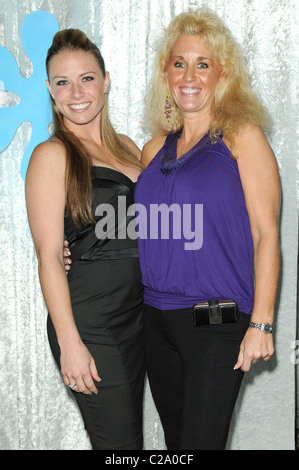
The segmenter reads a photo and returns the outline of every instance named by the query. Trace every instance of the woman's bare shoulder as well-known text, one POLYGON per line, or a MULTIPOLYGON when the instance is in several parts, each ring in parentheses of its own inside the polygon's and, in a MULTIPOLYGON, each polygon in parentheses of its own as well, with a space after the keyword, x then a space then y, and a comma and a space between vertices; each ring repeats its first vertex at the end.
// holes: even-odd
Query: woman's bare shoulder
POLYGON ((50 139, 37 145, 32 154, 29 163, 26 175, 26 183, 30 182, 30 184, 37 180, 52 181, 63 181, 64 179, 66 164, 66 149, 62 142, 56 139, 50 139))
POLYGON ((47 166, 60 165, 64 166, 65 164, 66 151, 65 147, 62 142, 57 139, 49 139, 49 140, 42 142, 35 147, 31 156, 29 164, 28 169, 33 166, 47 166))
POLYGON ((163 146, 166 139, 166 138, 165 134, 164 136, 159 136, 152 139, 145 144, 142 150, 141 162, 143 163, 144 167, 148 166, 148 165, 155 156, 163 146))

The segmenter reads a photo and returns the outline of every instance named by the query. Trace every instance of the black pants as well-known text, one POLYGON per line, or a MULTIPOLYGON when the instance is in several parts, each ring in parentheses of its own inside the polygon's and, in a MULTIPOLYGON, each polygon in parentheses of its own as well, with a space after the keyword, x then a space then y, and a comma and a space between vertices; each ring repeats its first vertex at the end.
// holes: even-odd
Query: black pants
POLYGON ((171 450, 221 450, 225 449, 231 418, 244 373, 240 370, 232 370, 238 359, 240 344, 248 327, 250 316, 241 312, 239 323, 210 326, 194 326, 191 314, 191 309, 161 311, 146 305, 144 313, 144 327, 146 362, 149 381, 154 400, 164 429, 166 446, 171 450))

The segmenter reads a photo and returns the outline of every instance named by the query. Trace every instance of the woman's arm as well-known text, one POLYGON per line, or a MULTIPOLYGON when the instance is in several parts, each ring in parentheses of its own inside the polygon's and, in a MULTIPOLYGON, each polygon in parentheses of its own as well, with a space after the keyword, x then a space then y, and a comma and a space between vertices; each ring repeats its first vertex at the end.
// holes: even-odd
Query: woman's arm
MULTIPOLYGON (((254 306, 251 321, 258 323, 273 323, 275 301, 279 276, 280 256, 278 220, 280 207, 280 183, 276 160, 273 152, 262 130, 255 126, 249 126, 238 134, 236 139, 237 161, 251 227, 254 249, 254 265, 255 287, 254 306)), ((267 335, 263 332, 253 328, 249 328, 240 347, 240 352, 235 369, 240 368, 244 371, 249 371, 251 363, 263 358, 267 360, 274 354, 273 338, 271 333, 267 335)))
POLYGON ((56 333, 61 352, 61 372, 66 385, 77 383, 76 390, 88 394, 97 392, 93 379, 100 380, 92 357, 81 340, 73 316, 67 278, 65 274, 63 258, 64 220, 65 196, 65 158, 63 146, 56 142, 45 142, 35 149, 30 160, 26 177, 26 198, 28 218, 37 254, 40 281, 43 293, 56 333))

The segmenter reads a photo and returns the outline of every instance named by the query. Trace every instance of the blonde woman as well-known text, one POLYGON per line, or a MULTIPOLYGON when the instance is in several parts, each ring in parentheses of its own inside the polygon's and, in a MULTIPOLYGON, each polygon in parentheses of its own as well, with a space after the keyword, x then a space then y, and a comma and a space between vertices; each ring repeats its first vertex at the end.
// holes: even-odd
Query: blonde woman
MULTIPOLYGON (((80 30, 68 29, 56 34, 46 60, 48 79, 47 84, 51 97, 55 129, 52 138, 35 149, 31 158, 26 179, 26 195, 29 221, 37 253, 41 286, 49 312, 48 323, 48 338, 55 358, 60 367, 64 382, 72 391, 81 411, 94 450, 110 449, 133 450, 142 449, 142 407, 144 368, 141 322, 143 295, 136 240, 129 239, 125 229, 131 218, 121 219, 123 236, 118 238, 103 232, 101 237, 96 229, 103 219, 105 205, 117 209, 119 195, 127 208, 133 203, 134 184, 141 170, 140 151, 128 137, 116 134, 109 121, 107 103, 109 76, 99 49, 80 30), (68 240, 72 253, 72 269, 66 278, 64 269, 63 250, 64 236, 68 240)), ((121 227, 113 226, 115 232, 121 227)))
POLYGON ((142 161, 146 167, 139 177, 135 192, 135 201, 148 209, 154 206, 169 217, 169 238, 165 237, 165 217, 158 230, 155 226, 155 237, 144 236, 137 241, 143 278, 145 307, 144 318, 146 365, 152 392, 163 425, 167 449, 202 450, 225 449, 231 417, 244 373, 260 358, 267 360, 274 354, 272 331, 274 306, 279 272, 278 222, 280 201, 280 187, 276 159, 264 133, 268 125, 267 113, 251 89, 248 73, 239 47, 222 21, 211 11, 191 11, 177 16, 170 24, 161 43, 156 64, 147 112, 155 137, 143 148, 142 161))

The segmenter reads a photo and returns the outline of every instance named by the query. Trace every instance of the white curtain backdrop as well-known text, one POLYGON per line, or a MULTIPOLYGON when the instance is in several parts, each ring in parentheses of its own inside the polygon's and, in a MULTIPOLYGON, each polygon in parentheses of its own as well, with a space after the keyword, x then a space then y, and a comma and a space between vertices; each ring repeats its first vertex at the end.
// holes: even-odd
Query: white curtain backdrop
MULTIPOLYGON (((0 44, 9 50, 16 60, 22 76, 27 79, 32 73, 31 61, 24 51, 20 35, 21 25, 27 15, 38 10, 49 12, 57 19, 60 28, 75 27, 84 30, 100 47, 111 75, 110 114, 116 130, 129 136, 141 147, 151 137, 143 127, 144 98, 151 74, 156 42, 164 28, 175 15, 191 7, 206 5, 218 13, 225 21, 241 44, 251 73, 253 85, 272 115, 274 127, 271 137, 271 144, 277 156, 283 192, 281 222, 282 266, 276 312, 275 329, 276 356, 268 363, 260 362, 246 376, 234 415, 228 447, 233 450, 294 450, 294 438, 296 399, 296 356, 295 352, 298 227, 298 105, 299 99, 298 18, 299 0, 29 0, 0 0, 0 44)), ((27 219, 24 195, 24 182, 20 172, 21 159, 32 132, 32 125, 26 117, 17 129, 12 141, 0 152, 0 248, 1 252, 0 289, 0 450, 84 450, 90 448, 89 440, 84 430, 79 412, 63 383, 50 353, 45 328, 47 312, 41 292, 37 271, 37 261, 27 219)), ((144 413, 145 450, 164 449, 163 432, 147 385, 146 387, 144 413)), ((0 108, 8 107, 9 96, 0 77, 0 108)), ((1 113, 0 119, 5 119, 6 114, 1 113)))

